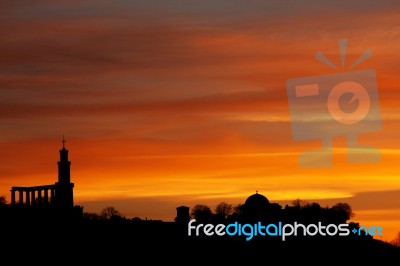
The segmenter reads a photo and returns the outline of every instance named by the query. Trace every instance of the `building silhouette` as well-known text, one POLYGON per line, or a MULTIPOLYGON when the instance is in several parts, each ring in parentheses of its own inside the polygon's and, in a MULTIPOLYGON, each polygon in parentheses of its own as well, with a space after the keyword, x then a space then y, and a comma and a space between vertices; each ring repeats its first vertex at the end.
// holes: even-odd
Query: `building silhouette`
POLYGON ((186 206, 180 206, 176 208, 177 212, 177 214, 175 218, 175 222, 180 223, 187 224, 190 220, 190 216, 189 212, 190 208, 186 206))
POLYGON ((11 189, 11 206, 22 206, 39 208, 43 209, 47 208, 61 210, 68 210, 74 208, 74 197, 73 195, 74 183, 71 183, 70 168, 71 163, 68 158, 68 151, 65 147, 65 141, 63 136, 62 144, 62 148, 59 152, 60 156, 58 163, 58 180, 55 184, 35 186, 26 187, 14 186, 11 189))
POLYGON ((266 219, 267 218, 270 206, 270 202, 269 201, 264 195, 260 194, 259 194, 257 190, 256 193, 248 197, 245 202, 242 206, 242 214, 247 220, 254 221, 262 221, 266 219))

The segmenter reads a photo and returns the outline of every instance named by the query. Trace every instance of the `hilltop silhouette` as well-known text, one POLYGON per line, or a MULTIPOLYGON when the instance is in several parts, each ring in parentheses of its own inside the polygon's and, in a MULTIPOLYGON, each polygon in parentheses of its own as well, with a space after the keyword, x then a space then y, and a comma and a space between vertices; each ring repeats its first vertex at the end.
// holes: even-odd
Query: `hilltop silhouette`
POLYGON ((84 212, 82 206, 73 205, 73 191, 74 185, 70 180, 70 163, 64 140, 58 165, 58 182, 52 185, 29 187, 11 187, 11 203, 7 203, 5 197, 0 197, 0 229, 1 234, 0 249, 3 259, 9 258, 22 264, 40 261, 43 265, 50 258, 56 258, 49 262, 68 263, 102 264, 109 263, 113 265, 126 264, 137 264, 140 259, 146 264, 163 263, 172 263, 176 265, 199 264, 218 264, 257 263, 270 264, 305 263, 309 265, 320 265, 331 264, 344 265, 376 262, 383 263, 400 261, 400 248, 372 237, 371 233, 379 233, 379 229, 371 231, 356 222, 347 223, 354 214, 350 205, 342 201, 330 207, 321 207, 319 203, 297 199, 284 207, 277 203, 272 203, 263 195, 257 192, 251 195, 241 204, 234 206, 225 202, 218 204, 213 212, 207 205, 197 204, 191 208, 187 206, 177 206, 175 222, 166 222, 158 220, 143 220, 139 218, 126 218, 112 206, 106 206, 100 214, 84 212), (215 230, 212 235, 206 235, 207 229, 226 228, 237 228, 237 234, 228 236, 228 231, 223 235, 218 235, 215 230), (298 227, 298 235, 288 235, 284 240, 281 235, 285 224, 298 227), (325 228, 326 235, 313 233, 317 225, 325 228), (348 232, 345 236, 338 234, 343 225, 348 232), (261 231, 255 227, 265 226, 261 231))
MULTIPOLYGON (((188 220, 181 219, 180 215, 190 219, 195 218, 200 219, 195 223, 221 224, 255 222, 256 209, 244 211, 249 202, 255 206, 260 203, 251 196, 243 205, 230 211, 229 204, 223 202, 216 207, 220 212, 208 211, 208 206, 199 204, 194 206, 189 214, 190 208, 185 206, 177 206, 177 218, 175 222, 166 222, 158 220, 145 220, 138 218, 125 218, 115 208, 108 206, 99 214, 85 213, 78 219, 61 219, 59 215, 54 216, 40 211, 29 217, 12 216, 14 207, 8 204, 1 205, 0 210, 1 216, 0 226, 2 234, 1 249, 6 255, 10 251, 37 256, 44 253, 56 257, 64 256, 65 261, 109 262, 115 265, 131 260, 144 259, 148 265, 160 261, 173 262, 177 265, 184 265, 194 262, 198 264, 235 263, 264 263, 271 262, 283 264, 292 263, 306 263, 311 266, 332 263, 345 265, 369 262, 387 262, 400 260, 400 249, 383 241, 377 240, 368 235, 340 237, 303 236, 289 237, 284 241, 277 237, 254 236, 249 242, 244 236, 207 236, 203 234, 188 236, 188 220)), ((322 208, 316 203, 294 200, 292 205, 279 208, 278 204, 268 203, 270 216, 261 217, 265 223, 280 220, 287 222, 301 221, 305 224, 323 220, 327 223, 341 223, 349 218, 352 213, 349 204, 340 203, 328 208, 322 208)), ((359 224, 351 223, 350 228, 360 228, 359 224)), ((261 199, 262 195, 257 193, 255 197, 261 199)))

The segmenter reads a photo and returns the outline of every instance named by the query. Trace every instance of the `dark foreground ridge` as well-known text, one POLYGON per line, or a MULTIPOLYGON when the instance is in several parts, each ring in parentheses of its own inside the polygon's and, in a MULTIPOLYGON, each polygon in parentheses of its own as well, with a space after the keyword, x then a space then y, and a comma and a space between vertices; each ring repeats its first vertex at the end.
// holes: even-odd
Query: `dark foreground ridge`
POLYGON ((68 222, 59 220, 33 221, 9 221, 3 219, 1 225, 1 249, 3 258, 9 256, 13 259, 32 261, 41 261, 44 257, 60 261, 73 263, 78 261, 90 265, 107 262, 113 265, 120 265, 124 264, 133 265, 138 264, 138 260, 144 260, 145 264, 166 263, 174 263, 174 265, 202 264, 213 265, 217 263, 224 265, 231 263, 252 263, 256 262, 271 265, 294 263, 307 263, 307 265, 344 265, 376 262, 385 265, 390 262, 398 262, 400 258, 400 249, 381 241, 370 238, 350 237, 292 237, 284 241, 277 237, 256 237, 249 241, 242 236, 187 236, 187 225, 170 222, 137 220, 88 220, 82 219, 68 222))

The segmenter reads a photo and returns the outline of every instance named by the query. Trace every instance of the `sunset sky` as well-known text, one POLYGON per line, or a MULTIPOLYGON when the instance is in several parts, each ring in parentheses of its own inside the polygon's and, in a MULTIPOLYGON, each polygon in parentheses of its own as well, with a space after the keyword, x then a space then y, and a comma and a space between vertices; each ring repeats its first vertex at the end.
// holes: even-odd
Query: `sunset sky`
POLYGON ((385 228, 383 240, 391 240, 400 229, 400 99, 400 3, 396 1, 276 1, 202 0, 140 1, 114 0, 22 1, 0 1, 0 195, 5 195, 10 202, 10 186, 27 186, 51 184, 57 180, 57 163, 63 133, 66 139, 71 161, 71 179, 75 184, 75 203, 84 206, 84 211, 97 212, 107 206, 114 206, 125 216, 172 221, 176 214, 176 206, 205 204, 213 208, 222 201, 237 205, 257 190, 271 201, 285 205, 298 198, 330 206, 338 202, 349 202, 356 215, 353 219, 363 225, 379 225, 385 228), (287 79, 338 73, 349 70, 349 66, 369 48, 374 55, 352 70, 372 69, 376 71, 383 130, 360 135, 360 141, 381 150, 381 162, 351 164, 346 161, 346 139, 341 137, 334 140, 333 166, 329 168, 301 168, 298 164, 298 153, 321 146, 320 140, 294 141, 292 136, 286 86, 287 79), (341 67, 338 39, 348 39, 345 67, 341 67), (314 58, 317 51, 324 53, 338 68, 333 69, 314 58))

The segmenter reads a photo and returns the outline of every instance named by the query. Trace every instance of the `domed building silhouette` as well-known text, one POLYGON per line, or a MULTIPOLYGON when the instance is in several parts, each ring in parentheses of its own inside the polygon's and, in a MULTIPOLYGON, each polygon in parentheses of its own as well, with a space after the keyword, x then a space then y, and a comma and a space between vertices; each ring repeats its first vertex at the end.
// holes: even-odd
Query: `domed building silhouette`
POLYGON ((268 199, 264 195, 260 194, 259 194, 257 190, 256 193, 248 197, 245 202, 242 206, 242 212, 243 218, 247 221, 260 221, 265 220, 268 216, 268 211, 270 207, 270 203, 268 199))
POLYGON ((257 208, 261 207, 268 206, 269 202, 269 200, 263 195, 258 193, 258 191, 256 191, 256 193, 248 197, 245 202, 245 205, 250 206, 257 208))

